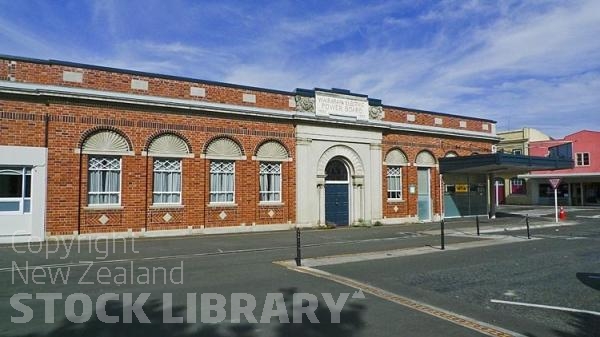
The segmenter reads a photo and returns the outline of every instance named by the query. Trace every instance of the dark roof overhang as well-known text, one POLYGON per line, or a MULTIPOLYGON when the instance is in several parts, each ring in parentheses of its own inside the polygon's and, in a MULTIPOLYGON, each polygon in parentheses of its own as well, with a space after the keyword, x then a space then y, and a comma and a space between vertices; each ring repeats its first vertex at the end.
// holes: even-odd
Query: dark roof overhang
POLYGON ((508 154, 506 153, 495 153, 493 154, 483 154, 459 157, 447 157, 439 159, 440 173, 444 174, 449 173, 497 174, 508 173, 524 173, 537 170, 556 170, 573 168, 574 164, 573 160, 567 159, 508 154))

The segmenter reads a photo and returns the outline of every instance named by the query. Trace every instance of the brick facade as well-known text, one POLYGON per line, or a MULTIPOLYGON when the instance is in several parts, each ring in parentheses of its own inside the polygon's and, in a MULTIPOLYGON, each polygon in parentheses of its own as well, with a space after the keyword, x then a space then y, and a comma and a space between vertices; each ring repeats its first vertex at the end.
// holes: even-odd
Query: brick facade
MULTIPOLYGON (((245 115, 243 108, 230 115, 207 110, 201 111, 169 106, 162 107, 150 104, 59 96, 30 92, 17 94, 5 91, 0 94, 0 145, 48 147, 48 166, 46 220, 46 231, 53 235, 80 233, 200 228, 270 224, 294 224, 296 217, 296 197, 295 128, 297 122, 292 119, 278 119, 267 116, 245 115), (109 128, 123 135, 130 144, 134 155, 122 155, 121 206, 115 209, 94 209, 87 206, 87 169, 88 155, 76 152, 91 131, 109 128), (182 205, 178 207, 152 207, 153 177, 152 157, 142 155, 153 136, 167 132, 179 134, 188 144, 194 157, 182 159, 182 205), (247 159, 235 162, 235 205, 215 206, 208 202, 210 160, 201 157, 208 143, 217 136, 229 137, 240 145, 247 159), (280 204, 263 205, 259 204, 259 161, 252 159, 258 147, 267 140, 276 140, 286 148, 292 160, 282 162, 282 200, 280 204)), ((0 82, 47 85, 65 88, 82 88, 117 93, 225 104, 233 106, 276 110, 281 113, 295 113, 294 93, 239 86, 221 83, 50 61, 5 58, 0 61, 0 82), (141 89, 145 85, 131 84, 135 80, 147 83, 147 90, 141 89)), ((438 159, 451 150, 461 155, 489 152, 494 141, 470 136, 439 136, 400 131, 386 130, 383 135, 382 156, 395 147, 401 149, 412 164, 419 151, 428 150, 438 159)), ((384 121, 493 134, 492 121, 448 115, 384 106, 384 121), (415 115, 414 121, 407 121, 408 115, 415 115), (486 131, 483 124, 491 125, 486 131)), ((403 173, 403 195, 408 197, 401 203, 387 203, 385 169, 382 178, 383 217, 398 218, 416 215, 416 195, 408 195, 408 185, 417 182, 416 166, 408 166, 403 173)), ((441 213, 439 173, 432 167, 432 200, 434 213, 441 213)))
MULTIPOLYGON (((406 156, 410 165, 402 168, 402 183, 403 189, 402 193, 403 197, 403 201, 392 201, 388 200, 387 195, 388 186, 387 181, 387 169, 382 170, 382 180, 383 184, 382 193, 382 197, 384 201, 383 214, 384 218, 395 218, 414 217, 417 213, 417 194, 409 194, 408 187, 412 184, 417 185, 417 166, 414 165, 417 155, 422 151, 428 151, 436 158, 444 157, 449 152, 454 152, 460 156, 465 156, 474 153, 489 153, 491 150, 491 143, 482 141, 464 140, 446 137, 437 137, 421 136, 413 134, 384 134, 382 150, 384 159, 386 154, 395 149, 401 150, 406 156)), ((433 212, 438 214, 442 213, 441 194, 440 176, 437 166, 431 169, 431 197, 433 205, 433 212)))

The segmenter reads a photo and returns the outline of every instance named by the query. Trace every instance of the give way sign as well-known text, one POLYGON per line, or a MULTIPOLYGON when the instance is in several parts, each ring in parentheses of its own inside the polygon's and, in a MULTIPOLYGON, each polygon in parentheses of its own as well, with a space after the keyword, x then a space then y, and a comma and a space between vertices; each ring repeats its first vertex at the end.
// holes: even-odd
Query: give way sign
POLYGON ((558 185, 559 186, 561 179, 559 178, 550 178, 549 181, 553 189, 557 189, 558 185))

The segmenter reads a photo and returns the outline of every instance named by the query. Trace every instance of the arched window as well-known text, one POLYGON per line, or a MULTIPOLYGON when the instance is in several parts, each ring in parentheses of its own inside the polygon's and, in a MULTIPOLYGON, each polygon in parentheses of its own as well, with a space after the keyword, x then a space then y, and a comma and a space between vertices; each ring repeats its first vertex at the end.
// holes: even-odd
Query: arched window
POLYGON ((289 155, 287 149, 283 145, 276 141, 269 141, 262 144, 257 150, 256 155, 256 159, 262 161, 285 161, 289 160, 289 155))
POLYGON ((344 181, 344 182, 348 181, 348 171, 344 163, 339 159, 333 159, 326 165, 325 172, 326 173, 325 180, 328 181, 344 181))
POLYGON ((239 145, 231 139, 224 137, 213 139, 205 149, 204 158, 211 159, 210 166, 210 203, 235 203, 235 160, 245 159, 243 152, 239 145))
POLYGON ((207 146, 204 154, 205 158, 212 159, 237 160, 247 159, 243 156, 243 152, 239 145, 230 138, 222 137, 212 140, 207 146))
POLYGON ((281 143, 274 141, 268 141, 261 145, 257 150, 255 159, 260 160, 259 169, 259 202, 281 202, 282 198, 281 188, 282 184, 282 161, 289 161, 289 155, 287 150, 281 143))
POLYGON ((397 166, 404 166, 408 165, 408 162, 407 157, 402 151, 398 149, 393 149, 395 150, 392 150, 386 155, 385 162, 386 165, 397 166))
POLYGON ((190 151, 186 142, 180 137, 173 134, 165 133, 154 138, 148 146, 148 155, 155 157, 153 161, 153 203, 158 205, 163 204, 181 204, 182 196, 182 162, 181 158, 190 156, 190 151))
POLYGON ((156 157, 176 157, 180 158, 189 156, 190 150, 185 140, 175 134, 165 133, 154 138, 151 142, 148 147, 148 155, 156 157))
POLYGON ((389 152, 386 156, 385 161, 385 165, 387 165, 387 196, 388 200, 402 200, 402 192, 403 188, 402 183, 402 166, 408 166, 408 160, 406 156, 402 151, 398 149, 394 149, 389 152))
POLYGON ((421 151, 417 156, 415 162, 417 167, 418 166, 427 167, 431 167, 436 165, 436 160, 435 158, 430 152, 426 151, 421 151))
POLYGON ((458 154, 457 153, 453 151, 450 151, 446 153, 445 156, 445 157, 449 158, 450 157, 458 157, 458 154))
POLYGON ((121 201, 121 155, 127 155, 132 153, 128 142, 122 135, 113 130, 102 130, 92 134, 85 139, 81 146, 82 153, 90 155, 88 161, 88 205, 93 206, 120 205, 121 201))
POLYGON ((127 141, 122 135, 115 131, 111 130, 101 130, 89 135, 82 144, 82 152, 86 154, 128 154, 131 150, 127 141))

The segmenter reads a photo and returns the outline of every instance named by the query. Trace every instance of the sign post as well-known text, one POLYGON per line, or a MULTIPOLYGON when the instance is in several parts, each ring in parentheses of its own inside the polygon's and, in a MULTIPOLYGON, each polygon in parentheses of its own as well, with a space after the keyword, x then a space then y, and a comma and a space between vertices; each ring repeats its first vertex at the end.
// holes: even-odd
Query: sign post
POLYGON ((554 190, 554 194, 555 214, 555 222, 557 223, 559 222, 558 217, 558 212, 557 193, 557 189, 560 183, 561 179, 559 178, 550 178, 549 181, 551 185, 554 190))

